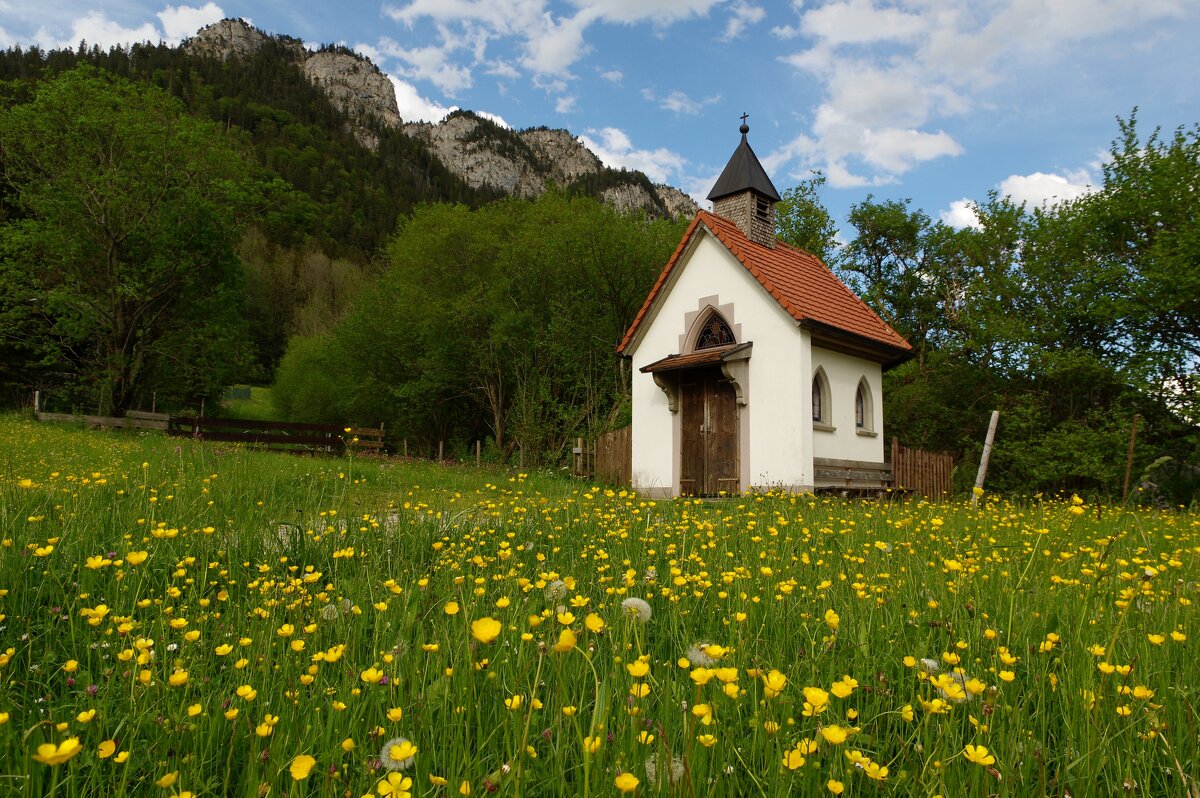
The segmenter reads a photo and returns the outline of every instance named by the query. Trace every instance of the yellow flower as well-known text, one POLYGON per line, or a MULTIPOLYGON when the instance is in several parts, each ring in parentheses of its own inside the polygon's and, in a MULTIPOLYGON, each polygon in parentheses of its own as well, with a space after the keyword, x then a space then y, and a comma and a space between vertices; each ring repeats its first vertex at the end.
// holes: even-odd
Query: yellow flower
POLYGON ((1148 634, 1147 637, 1148 641, 1154 645, 1161 645, 1166 639, 1164 635, 1158 634, 1148 634))
POLYGON ((618 791, 622 793, 629 793, 635 791, 641 781, 631 773, 625 772, 616 777, 614 783, 618 791))
POLYGON ((403 716, 403 710, 399 707, 393 707, 388 710, 386 714, 388 720, 394 722, 399 722, 403 716))
POLYGON ((129 751, 122 751, 115 756, 113 760, 115 763, 120 764, 125 763, 129 759, 130 753, 129 751))
POLYGON ((378 684, 382 679, 384 674, 378 669, 374 667, 370 667, 360 673, 360 676, 363 681, 372 684, 378 684))
POLYGON ((59 744, 47 743, 39 744, 37 753, 32 756, 36 761, 53 766, 61 764, 72 758, 82 750, 82 745, 77 737, 71 737, 59 744))
POLYGON ((178 779, 179 773, 178 771, 173 771, 166 774, 155 781, 155 785, 161 788, 169 788, 175 784, 178 779))
POLYGON ((168 678, 168 683, 172 686, 176 687, 186 685, 189 678, 188 672, 184 670, 175 670, 168 678))
POLYGON ((981 766, 988 766, 995 763, 995 757, 991 755, 986 747, 981 745, 977 746, 971 744, 967 744, 964 749, 963 754, 966 759, 981 766))
POLYGON ((391 772, 377 784, 376 790, 380 796, 396 796, 396 798, 409 798, 412 785, 412 778, 397 772, 391 772))
POLYGON ((316 759, 310 755, 304 754, 297 756, 292 760, 289 771, 293 779, 298 781, 307 779, 316 763, 316 759))
POLYGON ((705 747, 710 748, 715 745, 718 740, 716 737, 710 734, 705 734, 697 737, 698 742, 705 747))
POLYGON ((831 687, 831 692, 839 698, 843 699, 848 697, 858 685, 858 681, 848 675, 844 675, 840 680, 834 683, 831 687))
POLYGON ((354 739, 348 737, 341 742, 340 746, 343 751, 347 753, 351 752, 355 749, 356 745, 354 739))
POLYGON ((640 679, 646 676, 649 671, 649 663, 644 660, 640 659, 626 665, 627 672, 634 678, 640 679))
POLYGON ((71 673, 76 672, 79 664, 77 660, 67 660, 67 662, 61 667, 64 672, 71 673))
POLYGON ((794 748, 786 752, 782 760, 782 765, 790 770, 796 770, 803 766, 806 761, 801 751, 794 748))
POLYGON ((510 710, 515 711, 520 709, 524 700, 523 694, 517 694, 507 698, 504 702, 506 707, 510 710))
POLYGON ((587 736, 584 740, 584 749, 589 753, 595 753, 600 749, 602 742, 602 738, 598 736, 587 736))
POLYGON ((484 617, 471 622, 471 632, 475 639, 484 644, 489 644, 496 640, 500 633, 502 628, 501 622, 495 619, 488 617, 484 617))
POLYGON ((595 613, 591 613, 586 616, 584 623, 586 628, 590 631, 597 634, 602 632, 605 627, 605 622, 600 616, 595 613))
POLYGON ((829 792, 834 795, 841 795, 844 791, 844 784, 841 782, 834 779, 829 779, 826 784, 826 787, 829 792))
POLYGON ((113 740, 104 740, 98 747, 97 754, 100 759, 105 759, 111 757, 116 751, 116 742, 113 740))
POLYGON ((556 617, 559 623, 565 626, 568 626, 574 622, 576 618, 570 611, 562 613, 558 613, 556 617))
POLYGON ((786 676, 778 670, 773 669, 761 677, 764 684, 764 695, 768 698, 773 698, 779 695, 786 688, 787 682, 786 676))
POLYGON ((560 632, 558 640, 553 646, 553 650, 558 653, 565 653, 575 649, 577 642, 577 638, 574 632, 568 628, 563 628, 560 632))
POLYGON ((823 738, 832 745, 839 745, 845 742, 853 731, 852 729, 833 724, 821 727, 820 732, 823 738))
POLYGON ((247 701, 252 701, 257 697, 257 692, 250 684, 245 684, 238 687, 236 691, 237 695, 247 701))
POLYGON ((91 709, 81 712, 77 716, 77 722, 85 724, 93 720, 96 714, 96 709, 91 709))

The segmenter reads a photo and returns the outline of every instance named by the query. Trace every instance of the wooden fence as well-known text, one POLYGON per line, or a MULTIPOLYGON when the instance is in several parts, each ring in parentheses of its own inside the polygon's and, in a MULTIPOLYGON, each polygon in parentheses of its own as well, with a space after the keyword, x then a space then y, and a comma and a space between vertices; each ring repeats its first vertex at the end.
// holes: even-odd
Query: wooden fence
POLYGON ((631 483, 632 469, 632 428, 627 426, 602 435, 594 441, 590 442, 583 438, 578 438, 573 453, 573 473, 580 477, 611 485, 628 487, 631 483))
POLYGON ((950 453, 931 452, 903 447, 894 436, 891 443, 891 461, 893 476, 892 486, 897 489, 902 489, 933 498, 950 493, 952 475, 956 458, 950 453))
POLYGON ((146 429, 163 431, 167 430, 170 417, 166 414, 162 414, 139 411, 129 411, 125 417, 108 417, 96 415, 79 415, 64 413, 50 413, 35 409, 35 416, 38 421, 52 421, 76 423, 81 423, 90 428, 110 428, 146 429))
POLYGON ((347 428, 337 425, 198 417, 171 416, 167 428, 168 435, 178 437, 191 437, 212 441, 250 443, 271 448, 282 448, 287 450, 341 452, 345 448, 373 451, 381 450, 383 446, 383 428, 347 428))

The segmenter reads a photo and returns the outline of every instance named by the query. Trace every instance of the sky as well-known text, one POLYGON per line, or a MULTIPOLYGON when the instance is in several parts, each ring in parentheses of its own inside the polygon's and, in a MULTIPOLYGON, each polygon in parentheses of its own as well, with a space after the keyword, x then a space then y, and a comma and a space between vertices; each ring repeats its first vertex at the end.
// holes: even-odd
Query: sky
POLYGON ((703 201, 739 141, 738 126, 746 113, 750 143, 781 193, 818 170, 828 179, 820 196, 843 229, 849 208, 867 198, 911 200, 912 207, 958 227, 974 221, 969 205, 995 191, 1031 206, 1079 196, 1096 186, 1119 119, 1135 111, 1143 135, 1160 126, 1166 131, 1200 123, 1200 0, 566 0, 236 0, 174 5, 143 0, 0 0, 0 46, 76 47, 80 41, 106 46, 143 40, 178 43, 204 25, 226 17, 240 17, 270 33, 286 34, 310 44, 341 43, 372 59, 392 80, 403 119, 436 121, 455 108, 471 109, 515 129, 539 126, 569 129, 609 166, 638 169, 703 201))

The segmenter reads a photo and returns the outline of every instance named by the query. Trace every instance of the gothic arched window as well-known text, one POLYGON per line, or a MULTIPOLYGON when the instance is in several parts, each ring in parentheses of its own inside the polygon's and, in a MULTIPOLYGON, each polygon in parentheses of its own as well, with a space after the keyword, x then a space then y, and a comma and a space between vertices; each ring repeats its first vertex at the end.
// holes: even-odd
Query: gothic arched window
POLYGON ((721 316, 714 312, 705 323, 698 336, 695 349, 698 350, 729 345, 736 343, 735 337, 729 326, 721 316))

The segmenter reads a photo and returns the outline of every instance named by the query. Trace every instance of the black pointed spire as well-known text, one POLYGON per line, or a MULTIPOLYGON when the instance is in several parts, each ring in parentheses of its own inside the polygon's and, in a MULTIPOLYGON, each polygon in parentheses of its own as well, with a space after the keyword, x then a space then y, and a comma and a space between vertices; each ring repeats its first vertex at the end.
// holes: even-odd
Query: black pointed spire
POLYGON ((741 140, 707 198, 714 200, 744 191, 751 190, 777 203, 781 198, 747 141, 749 128, 746 122, 748 115, 743 114, 740 128, 741 140))

